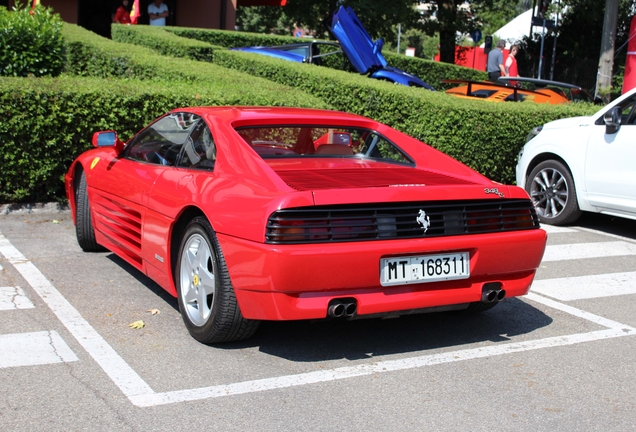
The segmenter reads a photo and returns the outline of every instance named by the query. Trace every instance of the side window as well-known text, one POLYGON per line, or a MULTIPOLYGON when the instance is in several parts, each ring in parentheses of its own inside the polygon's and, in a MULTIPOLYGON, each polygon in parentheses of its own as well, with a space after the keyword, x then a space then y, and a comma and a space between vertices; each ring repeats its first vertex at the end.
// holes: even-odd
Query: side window
POLYGON ((191 135, 185 142, 183 146, 184 147, 179 166, 184 167, 203 169, 213 169, 216 158, 216 146, 210 129, 202 119, 194 128, 191 135))
POLYGON ((636 98, 631 98, 625 101, 620 105, 622 109, 622 113, 621 124, 624 125, 634 125, 636 121, 636 98))
POLYGON ((184 143, 196 125, 200 117, 194 114, 188 113, 171 113, 161 118, 141 132, 135 139, 131 146, 127 156, 132 159, 157 164, 169 166, 175 165, 179 153, 184 143))

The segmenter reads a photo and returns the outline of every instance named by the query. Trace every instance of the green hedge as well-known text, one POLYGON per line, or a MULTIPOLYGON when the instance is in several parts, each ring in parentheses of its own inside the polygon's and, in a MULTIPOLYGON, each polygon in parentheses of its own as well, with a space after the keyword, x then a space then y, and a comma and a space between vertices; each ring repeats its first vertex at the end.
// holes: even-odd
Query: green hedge
POLYGON ((99 36, 76 25, 65 24, 63 31, 66 43, 67 54, 66 73, 82 76, 131 78, 145 80, 159 80, 171 82, 184 82, 195 83, 202 88, 208 86, 225 91, 228 95, 227 100, 233 100, 229 95, 234 95, 236 100, 251 101, 252 105, 327 106, 322 102, 284 84, 278 84, 237 71, 230 70, 216 65, 187 59, 159 55, 151 49, 135 45, 115 42, 99 36))
POLYGON ((33 14, 26 6, 22 7, 18 4, 18 8, 10 12, 4 7, 0 7, 0 76, 55 76, 61 73, 64 63, 64 44, 61 32, 62 26, 62 21, 59 15, 53 13, 52 9, 38 6, 33 14))
MULTIPOLYGON (((190 46, 187 40, 192 43, 201 42, 215 46, 217 50, 223 47, 229 48, 251 46, 273 46, 296 43, 306 40, 288 36, 270 35, 265 35, 243 32, 207 29, 173 27, 131 26, 124 26, 113 23, 112 28, 113 40, 145 46, 167 55, 195 58, 186 54, 200 45, 190 46)), ((391 53, 385 50, 383 53, 389 64, 419 77, 437 89, 446 89, 454 86, 440 82, 445 79, 486 80, 488 75, 484 72, 469 68, 391 53)), ((333 55, 323 58, 323 64, 334 69, 343 70, 343 64, 349 64, 344 55, 333 55)))
POLYGON ((202 41, 215 46, 230 48, 254 46, 275 46, 302 42, 302 39, 289 36, 269 35, 254 33, 224 30, 178 27, 165 27, 164 29, 169 32, 181 37, 202 41))
POLYGON ((95 130, 116 129, 124 140, 161 114, 181 106, 214 105, 238 105, 287 106, 329 108, 328 104, 297 89, 206 63, 160 56, 145 48, 113 42, 73 25, 64 25, 68 53, 67 72, 91 77, 64 75, 59 78, 0 78, 0 110, 5 118, 0 124, 0 144, 3 150, 0 154, 0 202, 36 202, 62 199, 64 194, 62 180, 63 176, 74 157, 90 146, 91 135, 95 130))
MULTIPOLYGON (((177 107, 204 105, 249 105, 259 102, 263 105, 280 104, 285 97, 270 93, 268 99, 263 99, 264 93, 255 98, 248 92, 227 91, 223 86, 201 86, 197 84, 154 82, 146 81, 63 76, 59 78, 0 78, 0 108, 6 119, 0 123, 0 167, 0 202, 39 202, 60 199, 64 195, 62 179, 72 160, 80 153, 89 147, 93 131, 116 129, 123 140, 128 139, 142 127, 160 115, 177 107)), ((284 105, 308 106, 301 103, 294 105, 289 99, 284 105)), ((318 101, 313 101, 310 106, 325 106, 318 101)))
POLYGON ((111 35, 113 41, 143 46, 151 49, 161 54, 176 57, 183 57, 200 61, 212 62, 213 58, 214 47, 208 43, 177 36, 171 32, 165 31, 163 27, 139 25, 131 25, 113 24, 111 27, 111 35))
MULTIPOLYGON (((396 67, 417 76, 437 89, 446 89, 452 86, 440 82, 444 79, 459 79, 484 80, 488 78, 485 72, 446 63, 442 63, 424 59, 409 57, 388 52, 384 49, 383 54, 391 66, 396 67)), ((166 31, 182 37, 206 42, 210 44, 229 48, 253 46, 273 46, 296 43, 306 40, 288 36, 270 35, 264 35, 252 33, 222 30, 173 27, 166 27, 166 31)), ((342 70, 342 59, 332 56, 327 58, 326 66, 342 70)))

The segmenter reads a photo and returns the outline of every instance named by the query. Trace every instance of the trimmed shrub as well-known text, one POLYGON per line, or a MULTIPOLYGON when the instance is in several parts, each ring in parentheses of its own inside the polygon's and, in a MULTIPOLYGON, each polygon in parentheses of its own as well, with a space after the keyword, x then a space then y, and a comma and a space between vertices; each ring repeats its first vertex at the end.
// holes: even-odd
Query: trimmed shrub
POLYGON ((256 46, 275 46, 303 42, 303 39, 297 38, 291 36, 269 35, 245 32, 211 29, 179 27, 166 27, 165 30, 178 36, 201 41, 206 42, 212 45, 230 48, 256 46))
POLYGON ((59 78, 0 78, 0 108, 6 119, 0 123, 0 167, 0 202, 38 202, 64 199, 63 177, 73 159, 80 153, 90 147, 92 134, 99 130, 117 130, 124 141, 158 116, 172 109, 185 106, 252 105, 273 105, 325 107, 322 103, 309 96, 307 100, 297 101, 285 100, 285 96, 271 92, 261 92, 255 95, 251 92, 227 89, 224 84, 208 85, 156 82, 133 80, 85 78, 63 76, 59 78))
MULTIPOLYGON (((448 89, 454 85, 442 84, 440 80, 447 79, 485 80, 488 76, 485 72, 446 63, 435 62, 430 60, 416 58, 390 53, 385 50, 383 54, 390 65, 417 76, 437 89, 448 89)), ((275 46, 302 42, 306 40, 288 36, 268 35, 222 30, 190 28, 171 27, 164 30, 186 38, 193 39, 228 48, 254 46, 275 46)), ((325 57, 324 65, 333 68, 343 70, 343 60, 348 63, 344 55, 342 57, 336 56, 325 57)))
POLYGON ((214 47, 207 43, 192 39, 182 38, 170 32, 165 31, 163 27, 138 25, 131 25, 113 24, 111 28, 112 41, 144 46, 151 49, 161 54, 176 57, 183 57, 200 61, 212 62, 213 58, 214 47))
POLYGON ((33 15, 28 8, 15 8, 12 12, 0 6, 0 60, 0 76, 56 76, 61 73, 64 63, 64 43, 62 35, 62 21, 59 15, 53 13, 52 9, 39 6, 35 8, 33 15))
POLYGON ((68 72, 92 77, 77 77, 66 75, 56 78, 0 78, 0 110, 5 118, 0 124, 0 145, 4 151, 0 155, 0 202, 33 202, 63 199, 63 176, 74 157, 90 146, 91 134, 98 130, 116 129, 123 139, 127 139, 159 115, 180 106, 247 105, 329 108, 328 104, 297 89, 207 63, 161 56, 143 47, 113 42, 76 26, 66 24, 64 30, 68 44, 68 72))
POLYGON ((65 24, 64 33, 67 45, 67 57, 66 72, 74 75, 98 77, 112 77, 159 81, 167 81, 166 88, 181 83, 194 83, 202 91, 211 89, 224 92, 224 104, 232 105, 236 104, 285 106, 328 107, 328 105, 316 98, 283 84, 279 84, 234 70, 230 70, 216 65, 182 58, 176 58, 158 55, 150 49, 134 45, 114 42, 74 25, 65 24))

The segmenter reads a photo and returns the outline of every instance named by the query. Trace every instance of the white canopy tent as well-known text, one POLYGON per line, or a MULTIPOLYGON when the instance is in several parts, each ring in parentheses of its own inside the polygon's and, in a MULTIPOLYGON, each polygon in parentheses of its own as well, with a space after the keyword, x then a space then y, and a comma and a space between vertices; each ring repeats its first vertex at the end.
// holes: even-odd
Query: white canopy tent
POLYGON ((529 35, 529 34, 533 12, 532 8, 515 17, 512 21, 511 21, 502 27, 493 34, 499 38, 507 41, 507 48, 514 42, 522 40, 524 37, 529 35))

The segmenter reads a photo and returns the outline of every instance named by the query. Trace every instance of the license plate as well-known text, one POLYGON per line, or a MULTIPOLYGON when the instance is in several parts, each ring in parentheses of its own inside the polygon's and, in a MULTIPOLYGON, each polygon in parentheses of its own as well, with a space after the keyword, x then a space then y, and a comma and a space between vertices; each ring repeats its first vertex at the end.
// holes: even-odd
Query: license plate
POLYGON ((380 260, 381 285, 385 286, 415 283, 421 283, 469 278, 470 274, 469 252, 461 252, 458 253, 384 258, 380 260))

